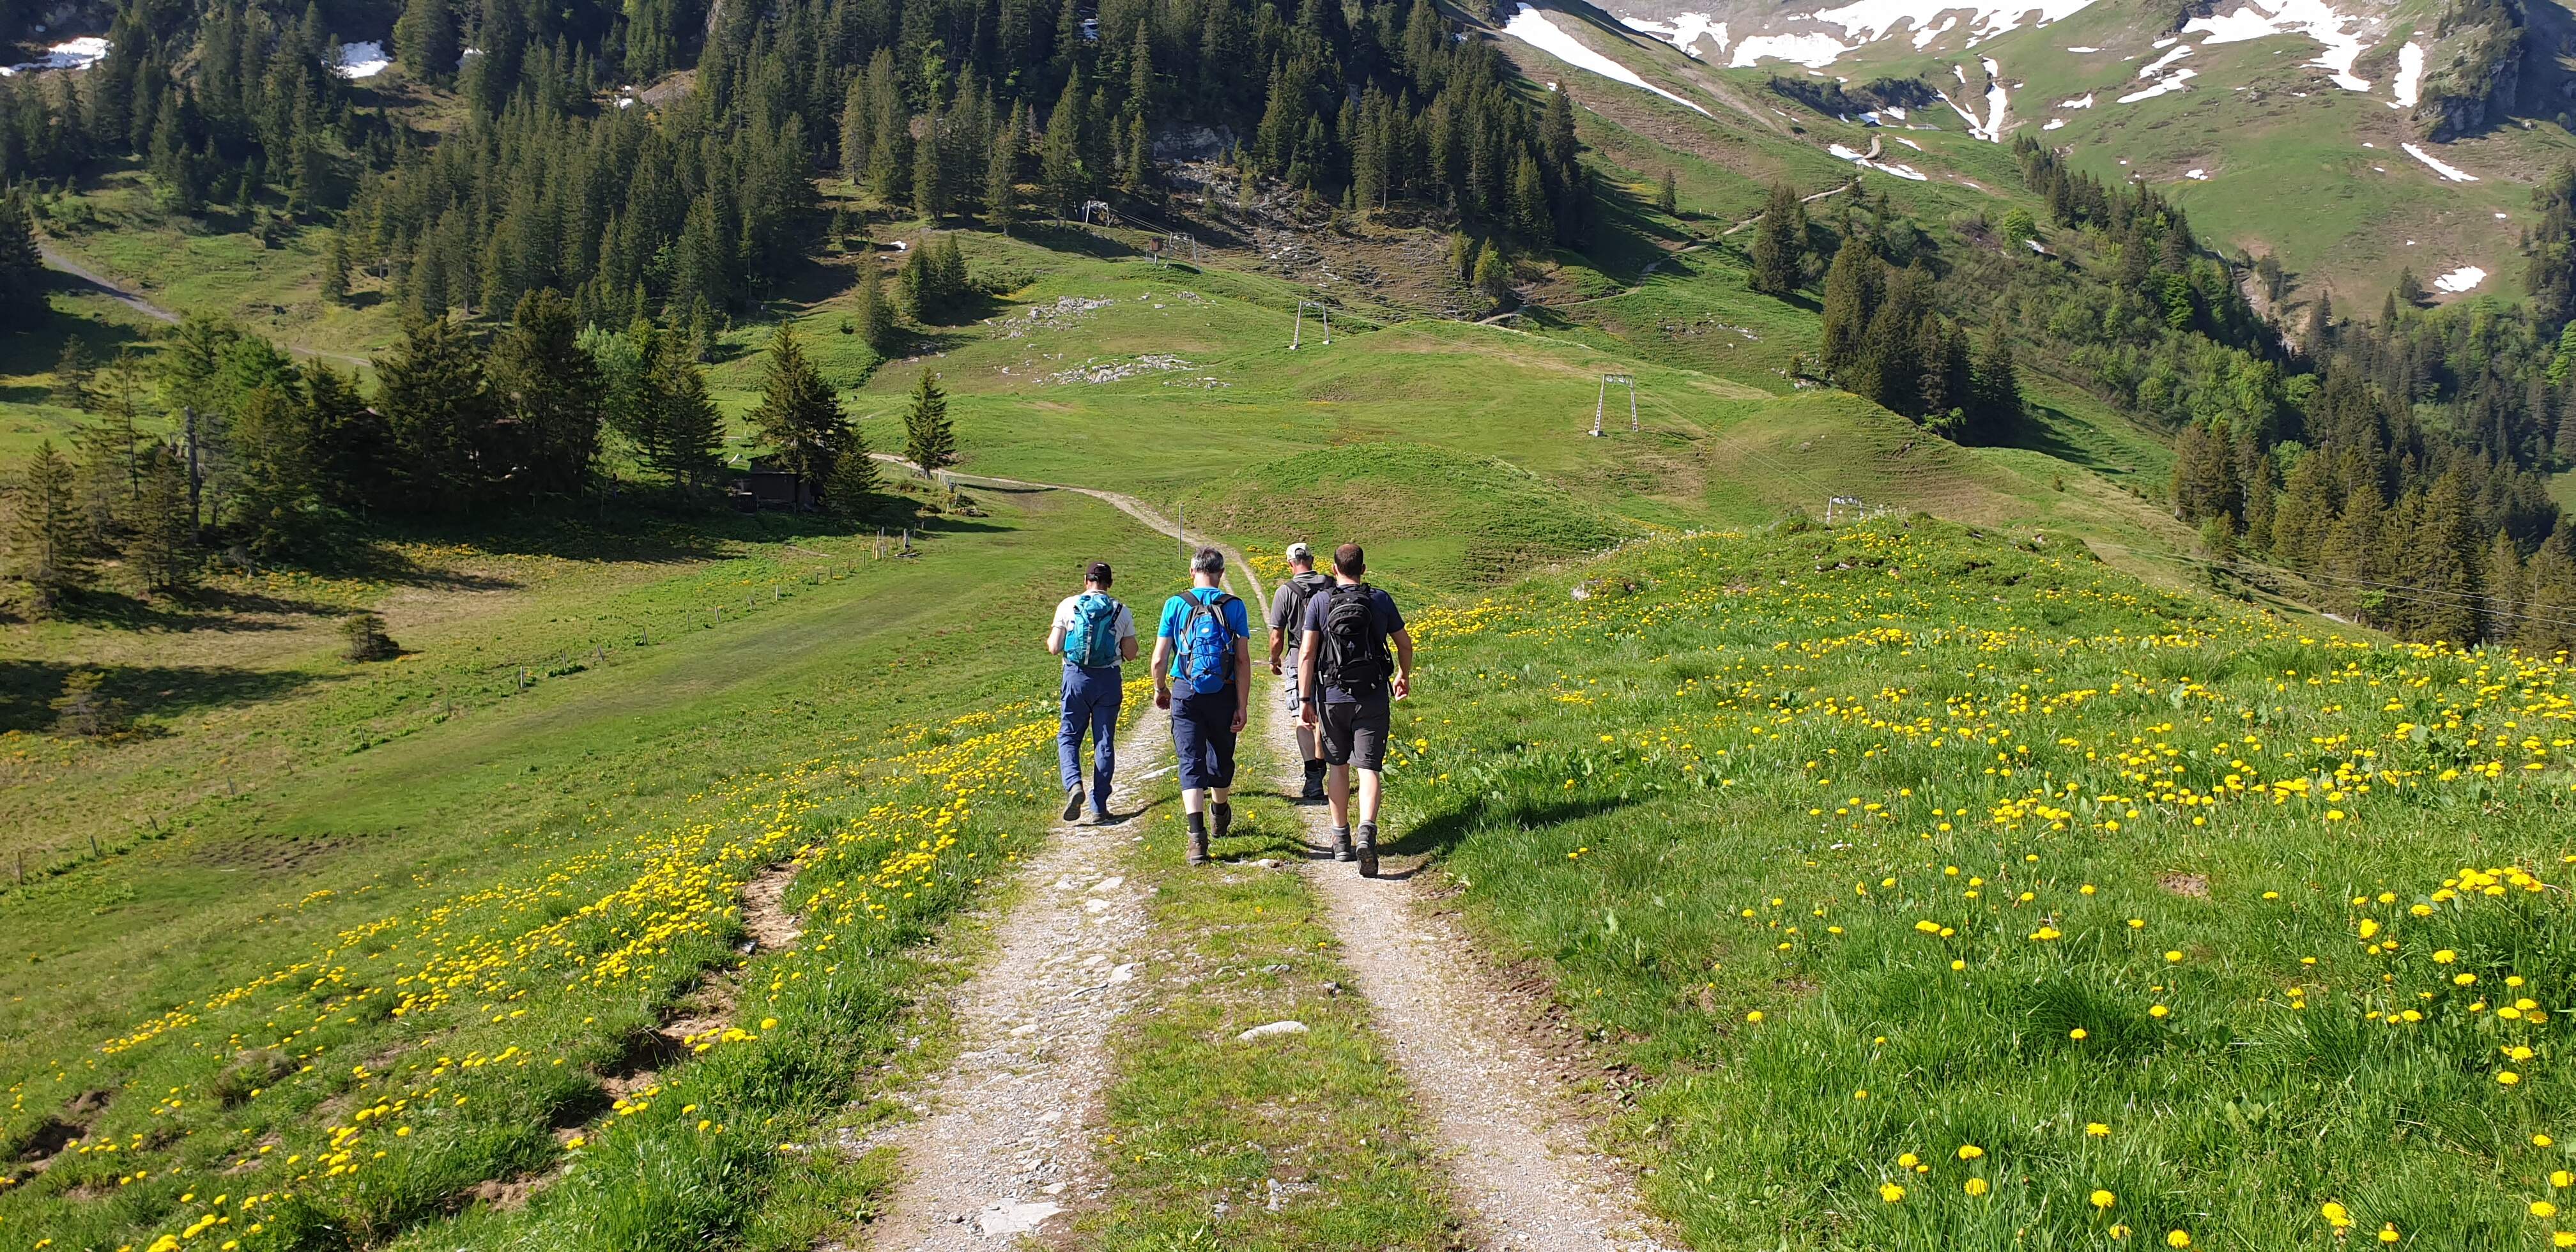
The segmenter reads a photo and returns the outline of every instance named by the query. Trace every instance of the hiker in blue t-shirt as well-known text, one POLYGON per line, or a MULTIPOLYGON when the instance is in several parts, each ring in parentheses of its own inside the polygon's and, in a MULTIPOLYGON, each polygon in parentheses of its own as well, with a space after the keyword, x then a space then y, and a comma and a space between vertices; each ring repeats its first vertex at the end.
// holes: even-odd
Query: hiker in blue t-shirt
POLYGON ((1081 815, 1085 799, 1079 751, 1086 728, 1093 739, 1094 761, 1089 797, 1092 825, 1107 825, 1114 768, 1116 727, 1123 696, 1121 663, 1139 656, 1137 636, 1130 610, 1108 594, 1114 573, 1107 562, 1094 561, 1087 570, 1084 591, 1059 603, 1046 642, 1047 650, 1064 658, 1059 746, 1061 777, 1067 795, 1062 818, 1071 822, 1081 815))
POLYGON ((1156 707, 1169 710, 1189 837, 1188 862, 1203 865, 1209 860, 1210 810, 1216 838, 1227 835, 1231 823, 1230 791, 1235 770, 1237 738, 1247 722, 1251 679, 1248 614, 1243 602, 1221 589, 1225 557, 1214 547, 1201 547, 1192 561, 1193 587, 1168 599, 1163 609, 1152 664, 1157 688, 1156 707))

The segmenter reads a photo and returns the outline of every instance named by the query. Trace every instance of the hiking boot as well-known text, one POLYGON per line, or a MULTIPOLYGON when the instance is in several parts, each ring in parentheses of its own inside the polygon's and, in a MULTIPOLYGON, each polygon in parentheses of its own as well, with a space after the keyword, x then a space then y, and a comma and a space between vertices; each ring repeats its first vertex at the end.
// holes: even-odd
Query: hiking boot
POLYGON ((1336 828, 1331 831, 1332 851, 1333 859, 1340 862, 1349 862, 1355 859, 1351 833, 1347 828, 1336 828))
POLYGON ((1325 762, 1317 760, 1304 762, 1304 780, 1301 800, 1309 803, 1322 802, 1327 798, 1326 781, 1327 766, 1325 762))
POLYGON ((1189 865, 1198 866, 1210 863, 1209 835, 1203 830, 1195 829, 1190 831, 1187 860, 1189 865))
POLYGON ((1066 800, 1062 813, 1062 819, 1068 822, 1074 821, 1081 816, 1086 798, 1083 787, 1078 783, 1067 789, 1066 800))
POLYGON ((1373 879, 1378 877, 1379 867, 1377 848, 1377 831, 1374 823, 1363 823, 1358 827, 1356 852, 1361 877, 1373 879))
POLYGON ((1097 827, 1104 827, 1116 824, 1116 820, 1110 812, 1104 809, 1092 811, 1086 824, 1097 827))
POLYGON ((1226 838, 1229 833, 1233 814, 1229 802, 1217 802, 1212 805, 1213 819, 1213 838, 1226 838))

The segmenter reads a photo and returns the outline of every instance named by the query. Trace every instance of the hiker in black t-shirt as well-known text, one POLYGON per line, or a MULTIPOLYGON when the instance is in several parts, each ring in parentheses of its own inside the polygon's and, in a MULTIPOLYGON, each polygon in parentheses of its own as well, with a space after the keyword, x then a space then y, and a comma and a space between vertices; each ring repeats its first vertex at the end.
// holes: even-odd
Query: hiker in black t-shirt
POLYGON ((1333 854, 1337 860, 1358 860, 1364 878, 1377 875, 1377 819, 1381 797, 1381 776, 1392 701, 1408 696, 1414 646, 1399 611, 1387 593, 1366 585, 1364 553, 1359 544, 1344 544, 1334 552, 1334 586, 1311 597, 1306 609, 1299 664, 1304 724, 1321 727, 1333 824, 1333 854), (1359 772, 1359 820, 1355 850, 1350 817, 1351 771, 1359 772))

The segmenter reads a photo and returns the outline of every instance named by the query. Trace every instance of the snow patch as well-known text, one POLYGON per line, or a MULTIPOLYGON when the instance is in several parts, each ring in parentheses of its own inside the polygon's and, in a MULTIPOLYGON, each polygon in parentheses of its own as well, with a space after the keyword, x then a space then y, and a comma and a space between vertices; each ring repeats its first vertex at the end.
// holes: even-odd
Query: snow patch
POLYGON ((2432 285, 2438 290, 2450 293, 2464 293, 2477 287, 2488 274, 2483 268, 2475 266, 2465 266, 2433 279, 2432 285))
POLYGON ((1706 116, 1712 116, 1707 109, 1687 99, 1649 83, 1635 72, 1584 44, 1550 20, 1542 11, 1525 4, 1516 7, 1505 27, 1505 32, 1571 65, 1654 93, 1706 116))
POLYGON ((2411 108, 2419 102, 2420 86, 2426 59, 2425 49, 2418 43, 2411 40, 2400 48, 2398 72, 2393 84, 2394 101, 2388 106, 2394 109, 2411 108))
POLYGON ((2094 0, 1980 0, 1976 3, 1960 3, 1955 0, 1855 0, 1811 15, 1813 22, 1842 30, 1841 39, 1818 32, 1750 36, 1737 46, 1729 64, 1749 67, 1765 57, 1818 67, 1911 25, 1916 49, 1926 47, 1943 33, 1960 27, 1959 13, 1968 14, 1965 25, 1971 44, 1984 43, 2032 22, 2044 26, 2086 9, 2094 0))
POLYGON ((1828 149, 1831 155, 1858 165, 1912 181, 1927 182, 1929 177, 1907 165, 1874 161, 1861 152, 1840 144, 1831 144, 1828 149))
POLYGON ((2068 53, 2081 54, 2097 54, 2103 50, 2098 47, 2087 47, 2069 47, 2065 49, 2068 53))
POLYGON ((381 74, 391 66, 380 41, 365 41, 341 45, 337 62, 333 69, 338 76, 351 80, 362 80, 381 74))
POLYGON ((1919 152, 1925 151, 1921 145, 1912 140, 1898 136, 1895 141, 1919 152))
POLYGON ((2408 154, 2434 170, 2446 180, 2456 182, 2472 182, 2479 181, 2477 177, 2450 165, 2429 154, 2413 143, 2405 143, 2400 146, 2408 154))
POLYGON ((41 59, 8 66, 0 66, 0 77, 53 70, 74 70, 84 68, 101 60, 109 53, 110 45, 106 38, 93 36, 76 38, 52 45, 41 59))
POLYGON ((1988 115, 1985 125, 1985 137, 1990 142, 1999 143, 2009 102, 2007 89, 2000 78, 2000 64, 1990 57, 1981 57, 1981 64, 1990 79, 1987 93, 1988 115))
POLYGON ((2210 177, 2206 171, 2196 168, 2186 171, 2183 176, 2187 179, 2195 181, 2208 181, 2210 177))
POLYGON ((1832 36, 1820 33, 1749 36, 1737 44, 1729 64, 1734 67, 1750 67, 1765 59, 1775 59, 1813 67, 1827 65, 1853 49, 1846 46, 1832 36))
POLYGON ((2051 119, 2042 127, 2043 131, 2052 131, 2063 127, 2066 122, 2062 119, 2051 119))
POLYGON ((1703 37, 1711 42, 1718 53, 1723 54, 1730 44, 1728 24, 1712 20, 1711 14, 1683 13, 1675 16, 1669 24, 1623 16, 1619 20, 1630 28, 1662 39, 1696 59, 1705 59, 1696 46, 1703 37))
POLYGON ((2185 23, 2184 32, 2208 32, 2204 45, 2246 41, 2281 34, 2304 34, 2324 47, 2321 54, 2306 64, 2327 70, 2337 85, 2359 93, 2371 90, 2371 81, 2354 76, 2351 69, 2365 48, 2360 28, 2368 23, 2362 17, 2340 14, 2322 0, 2250 0, 2230 14, 2196 17, 2185 23))
POLYGON ((2130 104, 2185 89, 2184 84, 2197 74, 2189 68, 2178 68, 2168 77, 2147 88, 2118 97, 2115 103, 2130 104))
POLYGON ((2094 93, 2089 93, 2078 99, 2063 101, 2059 103, 2058 107, 2068 109, 2082 109, 2094 107, 2095 97, 2094 93))
POLYGON ((2156 77, 2167 67, 2177 60, 2190 54, 2193 49, 2189 46, 2177 47, 2144 66, 2138 71, 2136 78, 2151 79, 2156 77))

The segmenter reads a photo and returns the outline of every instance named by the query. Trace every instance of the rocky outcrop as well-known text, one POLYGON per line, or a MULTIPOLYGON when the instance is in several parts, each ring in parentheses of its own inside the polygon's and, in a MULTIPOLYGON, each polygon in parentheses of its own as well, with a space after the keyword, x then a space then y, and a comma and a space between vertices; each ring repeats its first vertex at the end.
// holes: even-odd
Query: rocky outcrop
POLYGON ((2413 119, 2424 138, 2438 142, 2474 133, 2501 119, 2518 95, 2525 59, 2530 47, 2523 10, 2517 0, 2458 0, 2444 13, 2436 29, 2435 64, 2427 74, 2413 119))

